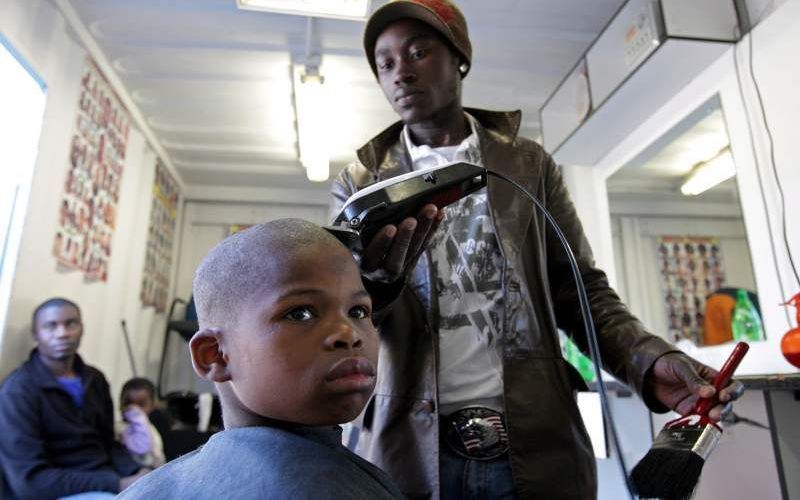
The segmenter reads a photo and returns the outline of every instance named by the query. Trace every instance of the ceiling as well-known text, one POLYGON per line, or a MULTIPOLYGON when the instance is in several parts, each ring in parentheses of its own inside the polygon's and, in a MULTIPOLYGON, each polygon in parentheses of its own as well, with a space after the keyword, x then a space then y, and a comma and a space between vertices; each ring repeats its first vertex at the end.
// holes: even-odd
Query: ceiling
MULTIPOLYGON (((697 164, 711 159, 729 144, 729 140, 723 111, 717 97, 714 97, 695 110, 650 145, 608 179, 608 191, 611 198, 625 196, 629 198, 639 197, 649 199, 656 197, 689 200, 680 193, 680 188, 687 176, 697 164)), ((738 203, 738 195, 735 178, 731 178, 697 196, 691 197, 692 200, 719 201, 734 201, 738 203)))
MULTIPOLYGON (((303 61, 307 54, 320 56, 331 108, 332 175, 354 158, 354 150, 396 119, 375 81, 360 47, 364 22, 316 18, 310 24, 307 17, 238 10, 233 0, 68 0, 114 68, 187 186, 226 187, 328 188, 326 184, 311 184, 297 158, 291 75, 292 61, 303 61)), ((624 0, 458 0, 467 19, 474 48, 473 67, 464 84, 464 105, 498 109, 523 109, 522 134, 535 138, 540 136, 539 108, 613 15, 624 0)), ((386 1, 372 0, 372 10, 386 1)))

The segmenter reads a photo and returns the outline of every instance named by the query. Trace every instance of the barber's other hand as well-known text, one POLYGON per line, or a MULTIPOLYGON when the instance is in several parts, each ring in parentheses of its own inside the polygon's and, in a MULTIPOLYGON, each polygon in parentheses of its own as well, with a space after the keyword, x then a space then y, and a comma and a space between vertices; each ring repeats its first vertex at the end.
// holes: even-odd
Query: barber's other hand
POLYGON ((128 476, 120 478, 119 485, 119 491, 121 492, 134 483, 134 482, 148 473, 152 471, 152 469, 145 467, 141 467, 135 474, 128 476))
POLYGON ((427 204, 420 211, 416 218, 410 217, 405 219, 398 225, 386 225, 376 234, 361 254, 361 269, 369 274, 380 270, 391 280, 397 279, 407 270, 413 267, 425 248, 444 216, 444 212, 440 210, 433 204, 427 204))
MULTIPOLYGON (((654 396, 663 404, 681 415, 688 415, 699 398, 713 397, 716 391, 711 383, 718 372, 683 353, 672 352, 658 358, 648 376, 646 383, 654 396)), ((719 403, 711 409, 708 416, 712 420, 717 421, 732 411, 732 402, 741 396, 744 391, 744 386, 736 380, 731 380, 729 384, 721 390, 717 396, 719 403)))

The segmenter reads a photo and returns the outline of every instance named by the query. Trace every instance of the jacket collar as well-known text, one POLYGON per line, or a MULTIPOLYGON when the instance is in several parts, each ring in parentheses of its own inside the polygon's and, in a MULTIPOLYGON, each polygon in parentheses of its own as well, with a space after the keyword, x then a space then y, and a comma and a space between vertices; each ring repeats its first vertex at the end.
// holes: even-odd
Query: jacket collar
POLYGON ((221 439, 232 439, 245 440, 251 443, 265 442, 270 443, 275 429, 285 431, 325 445, 331 448, 338 448, 342 446, 342 429, 339 425, 319 426, 309 426, 297 423, 265 418, 262 425, 246 427, 238 427, 225 430, 212 436, 210 442, 221 439))
MULTIPOLYGON (((538 182, 532 177, 540 175, 532 169, 529 161, 520 157, 520 152, 515 146, 521 120, 521 111, 499 112, 470 108, 465 108, 478 122, 476 126, 484 166, 489 170, 499 172, 525 185, 534 186, 538 182)), ((520 253, 533 215, 533 205, 516 191, 515 187, 506 182, 497 182, 493 177, 487 181, 489 199, 497 234, 507 260, 514 261, 520 253), (515 217, 500 217, 505 213, 514 213, 515 217)), ((359 160, 373 175, 374 182, 412 171, 412 163, 402 132, 403 122, 397 122, 382 132, 358 151, 359 160)), ((363 188, 367 183, 357 188, 363 188)))
MULTIPOLYGON (((37 348, 34 348, 31 352, 26 367, 29 374, 36 384, 43 388, 61 388, 61 384, 42 360, 37 348)), ((90 371, 86 369, 86 365, 77 353, 75 356, 74 370, 81 379, 84 387, 88 386, 92 375, 90 371)))
MULTIPOLYGON (((387 128, 372 139, 357 151, 358 159, 377 179, 381 177, 391 177, 395 170, 402 171, 409 171, 411 162, 402 136, 403 122, 398 121, 387 128), (403 151, 391 156, 397 159, 397 162, 388 162, 387 154, 392 147, 402 147, 403 151), (392 173, 383 171, 388 168, 392 173)), ((511 143, 515 140, 518 133, 521 121, 521 111, 501 112, 470 108, 463 108, 478 120, 481 145, 485 147, 485 138, 503 143, 511 143)))

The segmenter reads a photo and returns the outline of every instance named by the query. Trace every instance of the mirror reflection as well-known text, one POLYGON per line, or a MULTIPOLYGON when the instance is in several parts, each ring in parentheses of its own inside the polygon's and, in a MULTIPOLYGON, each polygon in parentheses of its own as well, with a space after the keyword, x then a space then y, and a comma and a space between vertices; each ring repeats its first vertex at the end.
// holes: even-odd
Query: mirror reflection
POLYGON ((705 346, 716 345, 735 340, 759 341, 765 339, 753 270, 736 182, 736 167, 731 153, 724 113, 718 97, 714 97, 687 116, 610 177, 607 183, 620 293, 638 316, 656 331, 667 332, 670 341, 705 346))

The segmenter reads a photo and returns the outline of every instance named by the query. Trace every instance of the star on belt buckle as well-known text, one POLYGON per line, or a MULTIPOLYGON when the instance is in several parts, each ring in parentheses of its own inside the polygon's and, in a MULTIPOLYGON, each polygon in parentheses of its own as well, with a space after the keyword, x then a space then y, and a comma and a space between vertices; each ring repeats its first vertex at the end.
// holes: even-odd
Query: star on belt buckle
POLYGON ((444 418, 448 421, 444 430, 446 442, 454 452, 466 458, 477 460, 489 460, 499 457, 508 450, 508 440, 503 416, 500 412, 484 407, 466 407, 444 418))

